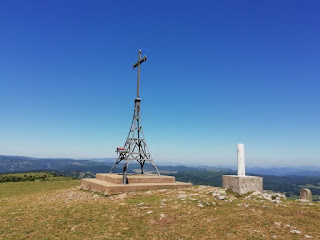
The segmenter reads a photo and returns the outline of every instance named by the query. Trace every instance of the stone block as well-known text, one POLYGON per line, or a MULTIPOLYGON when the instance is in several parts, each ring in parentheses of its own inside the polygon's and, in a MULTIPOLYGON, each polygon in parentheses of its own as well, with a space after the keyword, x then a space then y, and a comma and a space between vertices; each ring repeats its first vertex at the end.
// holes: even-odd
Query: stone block
POLYGON ((304 188, 305 189, 301 189, 300 192, 300 199, 302 200, 306 200, 310 202, 312 202, 312 194, 310 189, 304 188))
POLYGON ((222 184, 223 188, 230 189, 234 192, 241 194, 245 194, 249 192, 262 192, 263 190, 263 181, 262 177, 252 176, 247 176, 227 175, 223 175, 222 180, 222 184))

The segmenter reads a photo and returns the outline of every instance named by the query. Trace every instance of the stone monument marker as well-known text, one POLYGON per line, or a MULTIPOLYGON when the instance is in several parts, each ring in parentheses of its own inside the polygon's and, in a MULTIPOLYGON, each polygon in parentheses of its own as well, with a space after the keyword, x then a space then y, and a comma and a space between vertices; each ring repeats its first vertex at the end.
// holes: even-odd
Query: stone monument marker
POLYGON ((300 199, 302 200, 306 200, 310 202, 312 202, 312 194, 310 189, 304 188, 300 190, 300 199))
POLYGON ((237 172, 238 176, 245 176, 245 161, 244 148, 244 144, 237 144, 237 154, 238 164, 238 168, 237 172))
POLYGON ((245 157, 244 144, 237 144, 237 158, 238 162, 237 175, 223 175, 222 180, 222 186, 225 188, 230 189, 234 192, 241 194, 244 194, 250 192, 262 192, 263 190, 263 181, 262 177, 252 176, 246 176, 245 173, 245 157))

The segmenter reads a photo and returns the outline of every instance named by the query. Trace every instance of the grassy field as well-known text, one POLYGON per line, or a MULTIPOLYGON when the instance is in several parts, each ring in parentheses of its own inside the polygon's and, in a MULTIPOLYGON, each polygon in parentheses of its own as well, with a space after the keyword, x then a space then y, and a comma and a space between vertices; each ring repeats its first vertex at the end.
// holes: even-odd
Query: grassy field
POLYGON ((47 172, 28 172, 26 173, 16 173, 0 174, 0 183, 5 182, 14 182, 33 181, 60 181, 73 180, 73 178, 69 177, 61 176, 57 176, 54 174, 47 172))
POLYGON ((64 181, 60 180, 58 181, 48 181, 40 182, 42 181, 36 182, 38 181, 32 182, 10 182, 0 183, 0 199, 13 197, 14 198, 23 197, 31 194, 35 194, 37 193, 39 194, 49 192, 53 190, 55 190, 73 187, 75 186, 79 186, 80 182, 80 180, 72 180, 64 181))
POLYGON ((46 172, 25 172, 21 173, 14 173, 0 174, 0 177, 13 177, 11 176, 18 177, 22 177, 20 178, 29 177, 33 177, 31 176, 38 177, 44 177, 42 176, 50 177, 54 177, 54 175, 50 173, 46 172))
POLYGON ((0 239, 125 239, 249 239, 320 239, 319 221, 320 217, 320 203, 311 205, 294 201, 284 201, 280 203, 271 202, 266 200, 253 200, 229 196, 231 200, 216 200, 212 196, 213 187, 193 187, 189 189, 173 190, 161 190, 128 194, 121 194, 108 197, 79 189, 80 180, 72 181, 0 183, 0 239))

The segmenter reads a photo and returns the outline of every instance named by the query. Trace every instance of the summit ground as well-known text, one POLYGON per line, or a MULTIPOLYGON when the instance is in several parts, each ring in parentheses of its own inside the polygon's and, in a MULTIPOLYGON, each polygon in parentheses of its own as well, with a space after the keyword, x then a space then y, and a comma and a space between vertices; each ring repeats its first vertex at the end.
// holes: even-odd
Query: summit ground
POLYGON ((38 182, 24 182, 0 183, 0 239, 157 239, 309 239, 320 239, 319 221, 320 215, 320 204, 309 205, 289 200, 285 200, 279 203, 261 199, 246 199, 245 196, 238 198, 228 194, 226 200, 218 200, 212 196, 216 192, 220 193, 221 189, 207 186, 196 186, 184 189, 178 189, 156 190, 114 195, 109 197, 87 191, 79 190, 80 181, 38 182))

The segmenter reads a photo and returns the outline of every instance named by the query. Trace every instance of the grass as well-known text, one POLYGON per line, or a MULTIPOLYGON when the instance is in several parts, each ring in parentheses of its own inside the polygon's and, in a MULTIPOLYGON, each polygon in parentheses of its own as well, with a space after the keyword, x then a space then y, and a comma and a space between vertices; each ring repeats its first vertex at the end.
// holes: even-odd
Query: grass
POLYGON ((47 172, 28 172, 26 173, 16 173, 0 174, 0 183, 5 182, 14 182, 33 181, 60 181, 73 180, 73 178, 69 177, 61 176, 57 176, 51 173, 47 172))
POLYGON ((300 185, 299 187, 303 188, 307 188, 312 189, 312 188, 316 189, 320 189, 320 186, 316 186, 312 184, 308 184, 304 185, 300 185))
MULTIPOLYGON (((312 197, 313 201, 320 201, 320 195, 316 195, 312 194, 312 197)), ((296 195, 293 195, 287 198, 288 199, 293 200, 300 199, 300 196, 296 195)))
POLYGON ((14 197, 19 198, 17 197, 22 197, 31 194, 40 193, 44 193, 49 192, 53 190, 68 188, 77 186, 80 184, 80 180, 73 180, 71 181, 59 181, 29 182, 31 181, 25 182, 10 182, 0 183, 0 199, 14 197))
POLYGON ((198 186, 189 189, 142 192, 125 195, 121 194, 107 197, 75 188, 81 181, 73 181, 0 183, 0 239, 122 239, 236 239, 274 239, 270 236, 276 235, 276 239, 305 239, 305 235, 309 235, 316 239, 320 239, 320 230, 318 224, 320 217, 320 204, 309 205, 293 201, 285 201, 280 204, 267 201, 258 201, 235 197, 230 195, 234 200, 232 202, 215 200, 211 195, 210 191, 211 187, 198 186), (301 231, 301 234, 291 233, 293 229, 301 231), (5 188, 7 193, 2 193, 5 188))
POLYGON ((13 176, 18 177, 26 177, 30 176, 39 177, 46 176, 50 177, 54 177, 54 175, 50 173, 46 172, 25 172, 21 173, 14 173, 0 174, 0 177, 5 177, 5 176, 9 177, 13 176))

